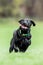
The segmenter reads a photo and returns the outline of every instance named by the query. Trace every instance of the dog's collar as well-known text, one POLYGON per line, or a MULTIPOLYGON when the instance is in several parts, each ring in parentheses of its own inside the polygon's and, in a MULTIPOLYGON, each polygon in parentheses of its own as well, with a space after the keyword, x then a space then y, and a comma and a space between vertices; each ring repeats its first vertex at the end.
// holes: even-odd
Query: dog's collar
POLYGON ((20 34, 23 36, 30 36, 30 35, 29 31, 27 34, 21 34, 21 30, 20 29, 20 34))

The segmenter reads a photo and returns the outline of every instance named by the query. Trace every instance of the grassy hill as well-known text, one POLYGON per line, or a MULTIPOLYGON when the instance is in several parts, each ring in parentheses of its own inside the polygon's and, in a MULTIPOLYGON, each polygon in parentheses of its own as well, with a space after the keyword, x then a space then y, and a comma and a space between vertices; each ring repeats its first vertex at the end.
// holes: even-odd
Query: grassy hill
POLYGON ((18 22, 17 22, 13 19, 0 19, 0 65, 43 65, 43 22, 39 21, 41 22, 37 22, 36 20, 36 27, 32 27, 31 29, 32 39, 32 43, 30 47, 29 47, 25 53, 18 53, 12 52, 10 55, 9 51, 10 41, 13 35, 14 30, 16 30, 19 26, 18 22))

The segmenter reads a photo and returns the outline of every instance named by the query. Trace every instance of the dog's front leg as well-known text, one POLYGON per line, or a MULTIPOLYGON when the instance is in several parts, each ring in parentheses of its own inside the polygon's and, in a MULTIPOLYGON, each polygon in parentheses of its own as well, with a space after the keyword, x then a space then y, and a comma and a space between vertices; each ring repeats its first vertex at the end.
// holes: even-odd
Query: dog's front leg
POLYGON ((13 50, 14 48, 14 40, 13 37, 10 43, 10 47, 9 50, 10 54, 13 50))

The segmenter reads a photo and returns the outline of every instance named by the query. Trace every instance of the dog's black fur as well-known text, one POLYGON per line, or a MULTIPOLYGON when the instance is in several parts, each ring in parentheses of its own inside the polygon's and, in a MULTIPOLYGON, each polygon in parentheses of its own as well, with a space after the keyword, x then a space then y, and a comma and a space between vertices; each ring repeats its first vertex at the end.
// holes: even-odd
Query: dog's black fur
MULTIPOLYGON (((27 49, 31 44, 31 39, 30 28, 33 23, 33 26, 35 26, 35 23, 33 21, 29 20, 30 21, 29 25, 30 24, 29 28, 27 30, 23 30, 20 26, 19 29, 14 32, 13 37, 10 43, 9 53, 10 52, 11 53, 14 49, 15 52, 19 52, 17 51, 21 52, 25 52, 27 49), (29 34, 29 36, 22 36, 22 34, 29 34)), ((23 20, 18 21, 21 22, 25 20, 23 20)))

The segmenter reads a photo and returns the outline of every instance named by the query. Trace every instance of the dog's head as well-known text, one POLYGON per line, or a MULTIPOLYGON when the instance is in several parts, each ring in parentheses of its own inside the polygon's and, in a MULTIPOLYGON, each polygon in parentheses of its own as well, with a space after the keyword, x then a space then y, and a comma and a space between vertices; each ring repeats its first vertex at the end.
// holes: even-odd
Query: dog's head
POLYGON ((27 19, 22 19, 18 22, 20 23, 21 27, 25 28, 27 28, 25 27, 30 28, 33 23, 33 26, 35 26, 35 25, 34 21, 27 19))
POLYGON ((19 21, 21 29, 25 32, 25 31, 29 30, 32 24, 33 24, 34 27, 35 25, 34 21, 30 20, 26 18, 27 19, 22 19, 19 21))

